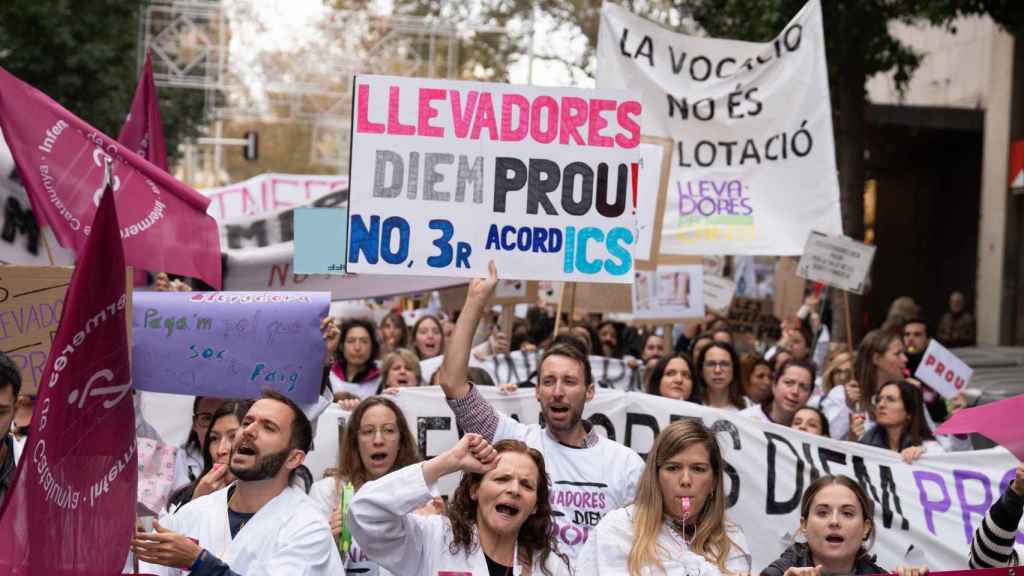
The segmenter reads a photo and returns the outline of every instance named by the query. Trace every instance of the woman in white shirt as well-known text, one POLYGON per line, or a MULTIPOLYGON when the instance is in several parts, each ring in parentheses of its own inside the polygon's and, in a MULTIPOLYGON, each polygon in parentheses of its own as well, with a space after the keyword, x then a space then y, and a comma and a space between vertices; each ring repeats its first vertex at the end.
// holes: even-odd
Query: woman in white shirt
POLYGON ((645 576, 654 574, 715 576, 721 574, 741 574, 750 572, 751 561, 743 531, 725 518, 726 499, 723 477, 724 464, 715 435, 697 420, 677 420, 660 432, 649 455, 639 483, 635 504, 608 513, 592 532, 580 557, 579 573, 645 576))
POLYGON ((401 410, 391 399, 375 396, 362 401, 351 414, 342 433, 339 445, 339 463, 336 473, 315 483, 310 491, 310 496, 329 521, 333 535, 337 539, 343 562, 348 569, 358 570, 368 576, 375 576, 380 573, 378 567, 353 538, 344 523, 344 517, 357 492, 368 482, 391 472, 420 461, 413 435, 401 410))
POLYGON ((448 452, 423 463, 409 466, 365 485, 354 498, 347 517, 353 536, 361 541, 367 554, 389 571, 402 575, 428 574, 553 576, 572 573, 568 559, 557 548, 543 456, 519 441, 504 440, 492 446, 480 435, 468 433, 448 452), (444 475, 463 472, 462 479, 450 502, 447 516, 421 517, 413 511, 437 493, 437 481, 444 475))

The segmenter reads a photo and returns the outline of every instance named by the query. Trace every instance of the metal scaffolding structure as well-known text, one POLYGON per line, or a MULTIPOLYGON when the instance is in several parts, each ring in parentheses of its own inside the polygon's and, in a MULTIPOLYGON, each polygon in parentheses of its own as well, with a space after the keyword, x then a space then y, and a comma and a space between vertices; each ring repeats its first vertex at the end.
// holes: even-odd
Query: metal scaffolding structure
MULTIPOLYGON (((507 33, 503 28, 460 26, 431 17, 375 16, 358 12, 326 11, 315 32, 319 45, 289 60, 289 66, 257 71, 254 79, 239 76, 252 73, 232 66, 232 27, 242 25, 247 0, 238 0, 229 6, 221 0, 156 0, 147 5, 140 20, 138 45, 140 69, 147 50, 152 52, 154 77, 159 86, 205 91, 211 137, 220 139, 224 121, 290 122, 311 124, 310 163, 334 166, 340 171, 347 170, 351 113, 352 77, 357 74, 379 74, 447 78, 457 77, 460 39, 474 33, 507 33)), ((212 165, 222 172, 222 146, 214 144, 212 165)))

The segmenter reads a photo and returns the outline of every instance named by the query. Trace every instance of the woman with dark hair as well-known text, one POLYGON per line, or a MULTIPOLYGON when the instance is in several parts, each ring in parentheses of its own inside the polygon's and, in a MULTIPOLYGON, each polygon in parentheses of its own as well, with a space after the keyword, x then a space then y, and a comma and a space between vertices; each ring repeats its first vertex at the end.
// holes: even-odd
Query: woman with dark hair
POLYGON ((805 406, 796 411, 790 427, 801 431, 820 436, 829 437, 830 435, 829 423, 823 412, 818 408, 811 406, 805 406))
POLYGON ((381 356, 385 355, 401 348, 406 348, 409 344, 409 329, 401 313, 393 311, 387 314, 381 321, 379 327, 380 352, 381 356))
POLYGON ((806 360, 796 359, 791 359, 782 366, 771 388, 772 394, 758 405, 754 405, 741 411, 740 414, 764 422, 790 426, 793 418, 797 411, 806 405, 814 388, 815 372, 813 364, 806 360))
POLYGON ((660 359, 650 371, 646 384, 647 393, 680 400, 695 400, 693 375, 690 357, 685 353, 676 353, 671 356, 660 359))
POLYGON ((608 513, 592 531, 579 559, 579 573, 593 575, 701 574, 705 576, 749 573, 751 560, 741 528, 725 519, 727 494, 724 488, 724 461, 715 435, 698 420, 677 420, 662 430, 655 440, 639 482, 635 503, 608 513))
POLYGON ((413 326, 412 341, 413 350, 421 361, 440 356, 444 354, 445 346, 445 339, 442 324, 436 316, 427 314, 420 317, 413 326))
POLYGON ((666 349, 665 338, 661 334, 652 331, 647 333, 643 339, 641 349, 641 361, 645 368, 650 368, 660 360, 665 357, 666 349))
POLYGON ((331 384, 335 394, 347 392, 363 399, 375 393, 379 384, 380 372, 376 362, 379 357, 380 346, 377 339, 375 326, 370 321, 360 318, 349 318, 342 323, 340 329, 340 343, 334 355, 334 361, 331 371, 331 384))
POLYGON ((184 463, 184 473, 176 475, 175 488, 183 488, 199 479, 204 472, 205 437, 210 426, 212 416, 224 400, 220 398, 197 396, 193 399, 192 423, 186 443, 178 450, 178 460, 184 463))
POLYGON ((727 343, 714 341, 703 349, 697 359, 697 387, 701 395, 699 397, 700 403, 710 407, 737 412, 747 407, 743 394, 739 375, 740 369, 737 355, 733 347, 727 343))
MULTIPOLYGON (((761 572, 761 576, 815 576, 819 574, 881 574, 891 572, 875 564, 875 557, 867 553, 876 538, 873 520, 874 504, 859 483, 846 476, 825 475, 812 482, 803 494, 800 509, 800 532, 806 541, 792 544, 780 557, 761 572)), ((915 567, 899 566, 895 572, 901 576, 922 576, 928 572, 927 567, 915 567)))
POLYGON ((338 541, 342 560, 348 570, 376 573, 378 566, 366 557, 345 526, 344 519, 354 495, 368 482, 421 460, 411 430, 401 410, 391 399, 375 396, 366 399, 357 406, 340 432, 338 466, 334 474, 315 483, 310 491, 310 496, 330 522, 332 533, 338 541))
POLYGON ((212 414, 204 436, 203 465, 201 472, 193 482, 171 494, 167 504, 168 513, 172 514, 193 499, 216 491, 228 485, 235 479, 227 467, 233 440, 242 420, 251 405, 251 401, 238 401, 230 400, 222 403, 212 414))
POLYGON ((740 359, 741 369, 741 377, 745 396, 752 404, 758 404, 771 397, 774 369, 769 361, 756 354, 743 354, 740 359))
POLYGON ((367 484, 354 496, 346 520, 354 537, 364 543, 364 551, 382 567, 396 574, 520 574, 529 576, 572 574, 567 557, 557 550, 555 525, 552 519, 548 480, 542 454, 518 441, 506 439, 492 446, 479 434, 467 433, 452 449, 426 462, 406 467, 367 484), (422 518, 412 512, 431 498, 441 477, 458 472, 464 473, 453 495, 446 515, 422 518))
POLYGON ((860 443, 866 444, 899 452, 906 463, 912 462, 927 452, 943 452, 942 446, 936 441, 926 421, 923 406, 923 400, 920 389, 913 384, 903 380, 889 381, 880 388, 874 400, 875 410, 875 426, 859 439, 860 443))
POLYGON ((853 366, 853 378, 847 380, 843 386, 833 387, 821 402, 820 406, 829 419, 833 437, 857 441, 873 424, 870 403, 880 385, 886 382, 903 379, 907 360, 900 332, 877 329, 866 334, 858 347, 853 366))

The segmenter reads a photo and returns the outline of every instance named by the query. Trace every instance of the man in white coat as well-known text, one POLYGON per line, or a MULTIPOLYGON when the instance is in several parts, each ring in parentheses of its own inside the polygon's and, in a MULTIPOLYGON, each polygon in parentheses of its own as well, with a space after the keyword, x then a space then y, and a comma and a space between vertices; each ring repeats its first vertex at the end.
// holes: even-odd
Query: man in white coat
POLYGON ((633 502, 644 462, 635 451, 597 433, 582 416, 586 402, 592 399, 596 392, 586 351, 571 338, 556 342, 545 350, 540 362, 536 394, 546 426, 526 425, 496 411, 467 380, 467 369, 472 337, 497 283, 497 272, 492 261, 489 278, 473 280, 448 347, 439 380, 460 429, 467 433, 477 433, 493 444, 504 439, 519 440, 542 453, 551 483, 551 503, 555 520, 559 547, 573 559, 586 543, 590 532, 606 513, 633 502))
POLYGON ((131 546, 138 559, 144 563, 140 572, 176 576, 188 570, 192 576, 274 576, 286 574, 292 576, 334 576, 345 572, 326 520, 303 490, 290 485, 294 472, 302 463, 312 440, 311 424, 296 403, 276 392, 265 390, 262 399, 253 404, 243 420, 231 451, 229 467, 238 480, 234 484, 190 502, 164 521, 165 526, 155 525, 156 533, 138 533, 131 546))

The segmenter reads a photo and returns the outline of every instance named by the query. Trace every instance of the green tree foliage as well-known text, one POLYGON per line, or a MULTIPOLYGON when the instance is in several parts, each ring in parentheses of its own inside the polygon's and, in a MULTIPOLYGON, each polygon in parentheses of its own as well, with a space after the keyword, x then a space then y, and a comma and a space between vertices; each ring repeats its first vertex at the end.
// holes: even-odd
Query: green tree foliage
MULTIPOLYGON (((66 0, 4 0, 0 5, 0 66, 47 94, 70 111, 111 137, 116 138, 128 112, 138 79, 138 16, 145 3, 139 0, 91 0, 85 3, 66 0)), ((160 103, 169 157, 176 155, 178 141, 194 136, 204 117, 204 97, 200 91, 160 88, 160 103)))

